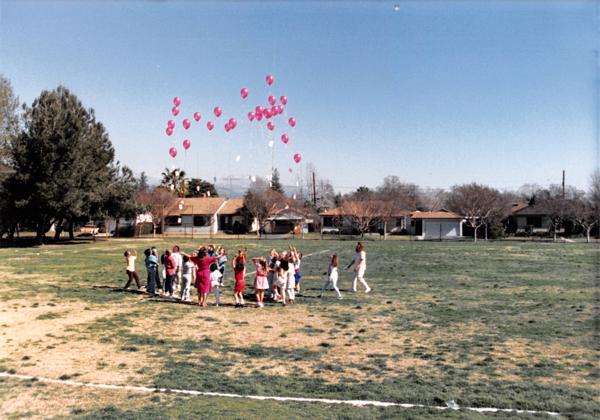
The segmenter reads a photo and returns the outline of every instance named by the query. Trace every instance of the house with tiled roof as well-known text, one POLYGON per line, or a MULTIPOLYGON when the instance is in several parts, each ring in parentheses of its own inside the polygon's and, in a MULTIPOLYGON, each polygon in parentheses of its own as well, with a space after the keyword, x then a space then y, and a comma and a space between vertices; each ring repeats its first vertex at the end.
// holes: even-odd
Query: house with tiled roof
POLYGON ((192 198, 184 198, 176 200, 166 212, 164 227, 164 234, 171 234, 184 235, 191 234, 213 234, 219 232, 218 213, 225 205, 227 199, 220 197, 194 197, 192 198))
POLYGON ((410 213, 409 218, 409 233, 418 239, 425 240, 430 240, 457 239, 463 236, 462 227, 463 229, 463 216, 444 209, 436 211, 415 211, 410 213))

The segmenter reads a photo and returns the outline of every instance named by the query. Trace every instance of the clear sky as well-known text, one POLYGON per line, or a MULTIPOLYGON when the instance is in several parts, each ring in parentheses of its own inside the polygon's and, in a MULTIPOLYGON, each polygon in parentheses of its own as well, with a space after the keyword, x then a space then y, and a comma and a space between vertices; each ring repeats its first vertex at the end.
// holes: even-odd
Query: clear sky
POLYGON ((105 123, 120 161, 157 179, 164 168, 174 164, 201 178, 265 176, 271 169, 270 137, 275 141, 274 157, 285 184, 292 185, 306 163, 313 163, 322 177, 329 178, 342 193, 360 185, 377 186, 387 174, 426 186, 446 187, 459 183, 475 181, 502 188, 515 188, 524 183, 560 183, 562 169, 566 170, 568 183, 584 188, 597 162, 597 92, 598 4, 593 1, 374 1, 370 2, 234 1, 0 1, 0 73, 10 79, 19 98, 29 104, 43 90, 65 84, 105 123), (266 121, 250 124, 244 115, 258 104, 265 105, 268 93, 290 98, 285 112, 299 123, 291 129, 282 117, 276 117, 274 135, 264 128, 266 121), (174 136, 166 137, 165 129, 175 94, 183 99, 174 136), (167 154, 170 146, 181 148, 182 139, 189 138, 193 146, 174 160, 167 154), (180 121, 196 111, 202 113, 202 120, 185 133, 180 121), (224 133, 225 117, 235 117, 239 122, 235 131, 224 133), (220 120, 211 114, 216 104, 224 108, 220 120), (291 137, 287 146, 278 140, 283 131, 291 137), (270 72, 276 79, 269 89, 264 79, 270 72), (243 86, 251 91, 244 101, 238 93, 243 86), (204 125, 209 118, 217 124, 211 133, 204 125), (302 153, 302 164, 293 163, 293 153, 302 153))

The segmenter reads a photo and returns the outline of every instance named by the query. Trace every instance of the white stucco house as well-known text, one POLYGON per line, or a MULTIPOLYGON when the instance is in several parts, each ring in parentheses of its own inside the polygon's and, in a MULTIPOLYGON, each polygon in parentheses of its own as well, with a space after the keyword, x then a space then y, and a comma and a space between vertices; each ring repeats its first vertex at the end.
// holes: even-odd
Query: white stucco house
POLYGON ((164 225, 164 234, 168 235, 170 234, 174 235, 213 234, 217 233, 219 229, 218 218, 218 212, 226 204, 226 199, 221 197, 202 197, 200 198, 183 198, 176 201, 167 212, 164 225))
POLYGON ((430 240, 457 239, 463 236, 462 230, 463 222, 463 217, 455 213, 442 209, 438 211, 416 211, 410 213, 408 221, 408 229, 410 234, 421 240, 430 240))

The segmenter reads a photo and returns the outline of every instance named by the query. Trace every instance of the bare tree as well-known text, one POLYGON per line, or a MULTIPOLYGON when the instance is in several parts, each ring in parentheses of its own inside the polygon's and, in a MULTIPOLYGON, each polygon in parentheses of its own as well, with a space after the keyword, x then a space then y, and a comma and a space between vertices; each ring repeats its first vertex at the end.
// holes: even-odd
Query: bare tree
POLYGON ((557 233, 567 220, 574 218, 575 210, 575 202, 584 194, 573 187, 569 186, 563 191, 562 187, 558 185, 551 185, 548 189, 539 191, 535 199, 537 204, 539 204, 549 217, 553 233, 553 240, 556 241, 557 237, 557 233))
POLYGON ((136 195, 136 202, 139 204, 152 215, 153 231, 153 236, 156 236, 156 231, 158 226, 161 226, 161 232, 164 232, 164 220, 167 215, 170 208, 175 204, 176 200, 175 194, 171 192, 163 187, 157 187, 151 190, 141 191, 136 195))
POLYGON ((578 225, 582 227, 586 235, 587 244, 590 242, 591 231, 598 222, 598 209, 594 207, 589 197, 579 197, 573 201, 573 221, 578 225))
POLYGON ((436 211, 441 209, 445 204, 447 200, 448 194, 444 189, 438 188, 431 188, 428 187, 419 189, 419 196, 420 210, 431 211, 436 211))
POLYGON ((488 224, 497 217, 503 213, 505 205, 500 192, 492 188, 475 183, 453 186, 446 202, 449 209, 463 216, 467 224, 474 229, 474 242, 477 242, 477 230, 482 226, 488 224))
POLYGON ((382 199, 389 201, 398 209, 415 211, 422 206, 421 197, 418 186, 415 184, 402 182, 397 176, 386 176, 384 179, 382 184, 377 189, 378 196, 382 199))
POLYGON ((252 188, 246 192, 244 199, 244 208, 255 220, 257 224, 257 235, 260 239, 262 229, 266 220, 278 211, 286 206, 287 200, 284 195, 269 188, 252 188))
POLYGON ((383 210, 383 204, 381 201, 372 199, 363 199, 361 200, 346 200, 342 205, 342 210, 343 216, 363 237, 365 232, 367 232, 382 218, 383 210))

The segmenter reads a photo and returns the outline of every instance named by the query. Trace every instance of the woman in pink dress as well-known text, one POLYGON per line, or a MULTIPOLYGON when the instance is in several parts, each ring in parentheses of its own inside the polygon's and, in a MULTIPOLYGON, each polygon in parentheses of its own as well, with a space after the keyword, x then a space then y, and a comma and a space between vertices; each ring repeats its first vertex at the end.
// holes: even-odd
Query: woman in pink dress
MULTIPOLYGON (((198 293, 199 306, 203 307, 206 306, 207 297, 211 290, 210 277, 210 265, 216 262, 217 258, 207 256, 207 250, 205 247, 201 247, 198 251, 196 256, 188 256, 191 262, 195 264, 197 268, 196 285, 198 293)), ((183 256, 188 254, 182 253, 183 256)))

